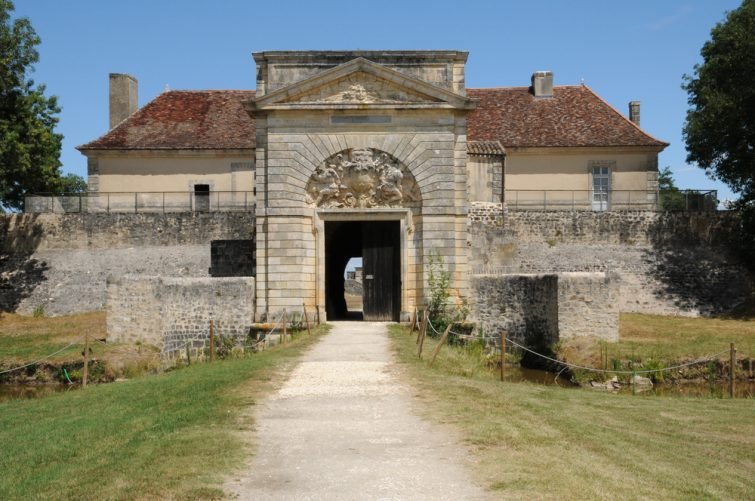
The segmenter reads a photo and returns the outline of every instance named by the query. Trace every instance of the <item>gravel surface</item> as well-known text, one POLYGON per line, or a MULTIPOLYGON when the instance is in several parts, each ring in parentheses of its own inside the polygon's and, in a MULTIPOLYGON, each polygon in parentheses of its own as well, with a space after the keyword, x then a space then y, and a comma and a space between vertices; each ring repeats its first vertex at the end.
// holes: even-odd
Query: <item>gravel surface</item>
POLYGON ((328 335, 303 357, 302 361, 282 387, 257 409, 254 441, 258 444, 254 459, 224 487, 241 499, 331 500, 378 499, 429 499, 438 500, 485 499, 487 494, 467 476, 466 469, 470 459, 448 430, 423 421, 412 412, 412 389, 401 382, 391 356, 386 324, 361 322, 338 322, 328 335))

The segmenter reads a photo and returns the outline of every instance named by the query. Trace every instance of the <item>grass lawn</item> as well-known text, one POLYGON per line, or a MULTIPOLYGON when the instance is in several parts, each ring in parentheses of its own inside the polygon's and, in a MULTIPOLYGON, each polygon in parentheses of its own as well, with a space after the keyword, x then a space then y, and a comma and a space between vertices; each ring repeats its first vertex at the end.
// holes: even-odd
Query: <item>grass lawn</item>
POLYGON ((427 369, 427 359, 437 340, 426 339, 424 361, 417 360, 415 337, 407 335, 407 328, 392 326, 391 333, 398 359, 415 385, 420 410, 430 420, 454 425, 477 459, 476 475, 497 497, 520 499, 695 499, 706 498, 749 499, 755 491, 755 399, 648 398, 520 383, 500 383, 496 373, 479 368, 480 352, 445 346, 432 369, 427 369))
POLYGON ((272 376, 292 367, 300 353, 317 338, 303 333, 292 342, 244 358, 194 365, 157 376, 142 377, 124 382, 90 387, 37 400, 16 400, 0 404, 0 499, 193 499, 216 498, 223 493, 218 487, 222 476, 243 464, 245 446, 236 434, 236 430, 251 427, 250 418, 241 410, 252 404, 268 386, 272 376))

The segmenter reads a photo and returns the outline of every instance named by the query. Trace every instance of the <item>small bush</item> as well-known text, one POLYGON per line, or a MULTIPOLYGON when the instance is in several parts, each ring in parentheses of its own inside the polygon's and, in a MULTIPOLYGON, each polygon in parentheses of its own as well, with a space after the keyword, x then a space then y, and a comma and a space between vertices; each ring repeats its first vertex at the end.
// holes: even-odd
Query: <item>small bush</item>
POLYGON ((36 306, 34 310, 33 311, 33 317, 36 318, 42 318, 45 316, 45 312, 44 305, 40 304, 41 305, 36 306))

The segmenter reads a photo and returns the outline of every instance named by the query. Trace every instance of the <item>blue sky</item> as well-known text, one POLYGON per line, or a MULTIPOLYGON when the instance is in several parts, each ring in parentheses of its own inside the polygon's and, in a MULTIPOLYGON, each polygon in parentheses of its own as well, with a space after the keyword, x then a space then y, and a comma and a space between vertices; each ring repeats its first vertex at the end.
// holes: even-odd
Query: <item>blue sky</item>
POLYGON ((32 77, 58 97, 63 108, 58 131, 65 135, 62 155, 63 171, 86 175, 86 160, 73 147, 98 137, 107 130, 108 72, 130 73, 139 80, 139 105, 146 104, 168 86, 172 89, 254 89, 255 67, 250 53, 263 50, 372 49, 456 49, 469 51, 467 87, 527 86, 533 70, 553 70, 557 86, 584 82, 625 115, 629 100, 642 101, 642 128, 656 137, 671 143, 659 158, 660 167, 670 166, 680 187, 719 189, 719 198, 732 198, 731 192, 722 184, 708 179, 700 168, 687 164, 681 132, 687 108, 686 93, 681 89, 682 75, 691 73, 712 27, 740 4, 739 0, 698 0, 566 1, 542 0, 537 2, 489 1, 445 2, 377 1, 182 1, 130 0, 124 3, 99 0, 16 0, 15 17, 28 16, 41 39, 40 60, 32 77))

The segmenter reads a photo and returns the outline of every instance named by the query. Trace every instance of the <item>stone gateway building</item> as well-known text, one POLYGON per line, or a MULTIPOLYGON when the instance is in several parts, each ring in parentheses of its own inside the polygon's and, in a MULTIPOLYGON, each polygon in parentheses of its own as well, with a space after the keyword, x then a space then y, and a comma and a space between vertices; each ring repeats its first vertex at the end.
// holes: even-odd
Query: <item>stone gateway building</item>
POLYGON ((89 210, 113 210, 124 204, 150 205, 149 197, 161 198, 162 205, 187 204, 195 211, 254 206, 256 218, 255 319, 275 318, 282 309, 320 308, 321 318, 337 319, 346 316, 343 288, 345 264, 353 257, 363 258, 364 319, 398 321, 426 302, 429 257, 439 255, 452 277, 451 289, 460 297, 469 297, 470 264, 467 219, 471 205, 479 202, 527 206, 540 204, 605 210, 613 207, 654 208, 657 203, 657 154, 667 145, 639 130, 639 108, 629 121, 585 86, 554 87, 551 72, 535 72, 530 88, 465 89, 465 51, 433 51, 257 52, 257 91, 168 91, 137 111, 135 78, 111 74, 111 130, 99 139, 79 147, 89 160, 89 210))
MULTIPOLYGON (((723 310, 748 294, 747 276, 710 243, 735 226, 729 214, 667 214, 659 211, 657 154, 668 145, 639 129, 639 103, 632 101, 626 118, 584 85, 554 87, 552 72, 537 71, 526 87, 467 89, 464 51, 277 51, 254 53, 257 69, 256 90, 166 91, 139 110, 136 79, 128 75, 110 74, 110 131, 78 149, 88 158, 89 192, 82 197, 27 198, 26 212, 77 212, 73 214, 25 214, 0 228, 7 235, 6 248, 62 249, 75 234, 83 238, 77 259, 97 262, 110 252, 109 262, 130 262, 126 248, 140 254, 139 266, 107 266, 108 333, 110 339, 138 339, 160 345, 167 354, 177 354, 187 341, 203 342, 212 319, 222 332, 243 336, 253 322, 276 321, 283 311, 307 311, 323 320, 344 319, 350 314, 344 297, 345 267, 352 258, 362 258, 363 318, 398 322, 428 303, 430 261, 440 262, 450 276, 451 303, 469 302, 473 318, 489 333, 504 327, 521 340, 541 344, 580 334, 617 339, 619 311, 701 314, 723 310)), ((50 298, 57 291, 38 286, 50 298)), ((54 266, 58 253, 45 257, 54 266)))

